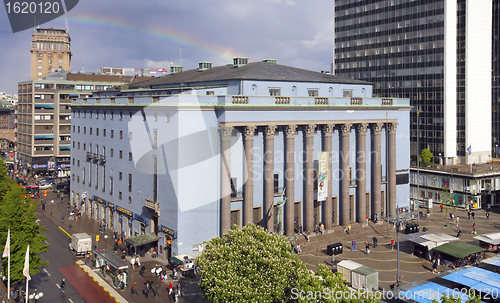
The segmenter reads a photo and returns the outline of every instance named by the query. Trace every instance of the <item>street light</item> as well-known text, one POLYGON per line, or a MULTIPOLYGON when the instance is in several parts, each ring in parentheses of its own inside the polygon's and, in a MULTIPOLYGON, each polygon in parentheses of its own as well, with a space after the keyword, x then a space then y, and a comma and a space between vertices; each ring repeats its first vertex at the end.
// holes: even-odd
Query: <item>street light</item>
POLYGON ((53 213, 53 208, 54 200, 51 200, 51 218, 53 213))
POLYGON ((151 269, 151 273, 153 273, 156 277, 156 287, 155 298, 159 298, 158 285, 158 277, 161 272, 162 272, 162 267, 157 265, 155 265, 155 267, 151 269))
POLYGON ((37 301, 38 303, 38 298, 39 300, 42 296, 43 298, 43 292, 38 292, 37 294, 37 289, 35 289, 35 291, 31 294, 29 295, 29 299, 32 300, 34 299, 36 303, 37 301))

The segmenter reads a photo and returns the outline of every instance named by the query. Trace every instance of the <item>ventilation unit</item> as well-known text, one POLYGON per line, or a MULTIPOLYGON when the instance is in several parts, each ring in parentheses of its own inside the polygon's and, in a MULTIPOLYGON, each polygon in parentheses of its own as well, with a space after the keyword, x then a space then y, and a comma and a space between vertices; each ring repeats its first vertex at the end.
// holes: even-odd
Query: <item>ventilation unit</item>
POLYGON ((248 64, 248 58, 242 57, 236 57, 234 58, 233 59, 233 65, 234 67, 238 67, 243 66, 248 64))

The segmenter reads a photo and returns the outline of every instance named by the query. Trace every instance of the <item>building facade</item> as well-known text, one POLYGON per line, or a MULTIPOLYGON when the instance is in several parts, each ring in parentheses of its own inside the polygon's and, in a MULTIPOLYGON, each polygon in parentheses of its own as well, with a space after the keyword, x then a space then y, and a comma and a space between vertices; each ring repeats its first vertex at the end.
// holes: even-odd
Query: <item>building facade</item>
MULTIPOLYGON (((423 148, 429 148, 434 154, 436 163, 455 164, 483 163, 491 161, 493 147, 499 141, 492 141, 492 123, 490 114, 492 106, 492 2, 494 3, 496 20, 494 24, 498 24, 498 1, 484 0, 434 0, 430 1, 398 0, 383 1, 375 0, 362 1, 352 0, 335 0, 334 35, 334 74, 351 78, 374 82, 374 96, 408 98, 415 109, 411 115, 411 153, 415 157, 423 148)), ((498 27, 493 27, 493 33, 498 37, 498 27)), ((498 39, 493 44, 498 45, 498 39)), ((495 81, 493 86, 499 86, 495 81)))
POLYGON ((76 74, 69 74, 52 74, 44 79, 19 82, 18 87, 18 104, 16 108, 15 130, 16 134, 17 155, 16 159, 19 160, 19 167, 23 173, 34 173, 47 172, 49 162, 54 162, 58 169, 58 175, 64 175, 70 168, 71 140, 71 111, 70 107, 72 98, 91 96, 91 91, 108 89, 116 85, 128 84, 132 77, 76 74))
POLYGON ((372 87, 370 83, 278 65, 274 59, 251 63, 245 58, 235 58, 233 65, 217 67, 202 61, 199 69, 184 71, 138 83, 118 92, 94 92, 93 97, 74 99, 71 105, 72 118, 71 201, 78 204, 95 219, 107 221, 110 228, 123 230, 128 237, 151 231, 159 236, 158 249, 161 257, 168 258, 173 254, 201 252, 204 241, 225 233, 235 225, 258 224, 273 232, 294 234, 301 223, 306 231, 323 222, 327 231, 337 224, 345 226, 352 222, 365 223, 365 217, 375 218, 395 215, 397 207, 405 209, 409 206, 409 99, 372 98, 372 87))
POLYGON ((66 29, 42 29, 38 28, 33 31, 30 51, 31 53, 31 80, 41 79, 47 76, 52 72, 58 70, 71 71, 71 41, 69 33, 66 29))

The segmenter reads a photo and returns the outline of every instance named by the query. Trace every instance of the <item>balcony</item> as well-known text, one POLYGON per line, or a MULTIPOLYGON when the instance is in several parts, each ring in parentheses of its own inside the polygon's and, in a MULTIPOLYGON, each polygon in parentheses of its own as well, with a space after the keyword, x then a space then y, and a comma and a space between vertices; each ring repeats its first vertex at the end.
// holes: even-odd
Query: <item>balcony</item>
POLYGON ((86 159, 87 162, 91 161, 92 157, 92 153, 91 152, 87 152, 86 159))
POLYGON ((149 199, 145 199, 145 207, 154 211, 159 218, 160 215, 160 202, 156 202, 149 199))
POLYGON ((104 165, 106 162, 106 157, 104 155, 100 155, 99 158, 99 163, 100 165, 104 165))

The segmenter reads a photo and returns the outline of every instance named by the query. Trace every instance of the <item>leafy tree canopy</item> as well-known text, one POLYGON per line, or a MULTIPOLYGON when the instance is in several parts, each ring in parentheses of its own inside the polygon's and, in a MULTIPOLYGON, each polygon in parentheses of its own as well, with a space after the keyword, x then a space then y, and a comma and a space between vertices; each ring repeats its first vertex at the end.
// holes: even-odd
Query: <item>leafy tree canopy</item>
POLYGON ((427 148, 425 149, 423 149, 420 154, 420 158, 423 159, 421 160, 428 164, 431 162, 433 155, 433 153, 427 148))

